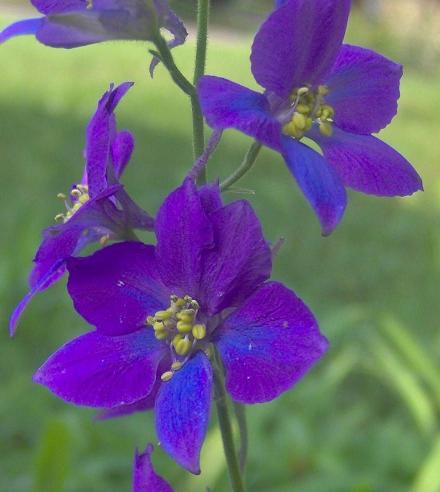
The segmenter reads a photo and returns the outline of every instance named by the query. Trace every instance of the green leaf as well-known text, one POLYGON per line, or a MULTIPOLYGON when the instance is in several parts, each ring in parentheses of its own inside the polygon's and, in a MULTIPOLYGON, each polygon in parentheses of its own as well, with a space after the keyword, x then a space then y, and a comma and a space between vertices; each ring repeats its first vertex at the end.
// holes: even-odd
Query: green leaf
POLYGON ((412 489, 411 492, 440 492, 440 434, 437 438, 431 451, 420 470, 417 476, 412 489))

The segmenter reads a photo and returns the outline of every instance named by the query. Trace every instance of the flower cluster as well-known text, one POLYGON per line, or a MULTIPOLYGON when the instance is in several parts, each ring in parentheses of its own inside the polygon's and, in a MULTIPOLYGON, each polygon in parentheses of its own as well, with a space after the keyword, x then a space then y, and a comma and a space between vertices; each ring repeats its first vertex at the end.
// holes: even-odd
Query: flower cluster
MULTIPOLYGON (((0 43, 16 35, 33 34, 41 43, 58 48, 72 48, 109 40, 141 40, 155 43, 151 71, 162 60, 176 83, 192 97, 195 126, 202 116, 215 131, 208 145, 182 182, 166 196, 155 218, 138 206, 119 182, 134 149, 134 137, 128 130, 118 130, 114 111, 133 83, 111 86, 101 99, 86 129, 85 169, 81 180, 59 195, 66 209, 54 217, 58 224, 45 228, 30 277, 30 290, 11 315, 11 335, 30 299, 68 273, 67 289, 75 309, 93 329, 63 345, 38 370, 33 379, 70 404, 98 408, 101 420, 154 409, 157 439, 165 452, 190 473, 200 474, 200 452, 206 435, 215 387, 226 391, 234 402, 241 404, 267 403, 293 387, 324 354, 329 346, 309 308, 284 284, 270 279, 274 254, 250 203, 243 199, 225 204, 218 180, 207 183, 197 179, 226 128, 235 128, 280 153, 320 219, 323 235, 331 233, 343 216, 347 201, 346 186, 365 193, 386 196, 409 195, 422 188, 420 177, 403 156, 373 136, 390 122, 397 110, 401 66, 365 48, 342 44, 350 9, 350 0, 278 0, 256 35, 251 53, 252 73, 265 92, 259 93, 220 77, 203 76, 193 86, 174 64, 170 49, 186 41, 186 28, 164 0, 31 0, 44 17, 16 22, 0 33, 0 43), (146 244, 136 237, 135 229, 153 231, 155 244, 146 244), (86 246, 94 243, 98 250, 88 256, 80 256, 86 246), (322 149, 322 155, 304 143, 310 138, 322 149), (159 29, 165 28, 173 37, 166 42, 159 29)), ((134 492, 171 492, 171 486, 154 472, 151 461, 152 444, 134 458, 133 482, 134 492)))

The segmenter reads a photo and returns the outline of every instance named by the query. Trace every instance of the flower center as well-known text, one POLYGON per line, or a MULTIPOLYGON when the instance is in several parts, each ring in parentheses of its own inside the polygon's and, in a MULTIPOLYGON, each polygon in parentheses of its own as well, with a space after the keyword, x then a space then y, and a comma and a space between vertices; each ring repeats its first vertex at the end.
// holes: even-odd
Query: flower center
POLYGON ((157 311, 154 315, 147 318, 146 324, 152 326, 155 336, 159 340, 166 341, 169 345, 171 350, 173 362, 170 371, 167 371, 160 376, 163 381, 168 381, 173 375, 175 371, 179 370, 186 361, 193 350, 207 335, 207 329, 204 323, 197 322, 197 317, 200 307, 198 302, 189 296, 179 297, 173 294, 170 298, 170 307, 164 310, 157 311))
POLYGON ((283 133, 298 139, 303 138, 307 131, 311 129, 313 123, 317 123, 322 134, 328 137, 332 135, 333 126, 334 109, 329 105, 325 103, 325 97, 330 92, 327 86, 321 85, 314 91, 309 87, 302 87, 294 90, 291 95, 290 98, 292 104, 291 108, 293 112, 290 120, 283 127, 283 133))
POLYGON ((63 200, 66 208, 66 213, 61 213, 55 216, 55 221, 65 223, 87 202, 88 202, 90 198, 87 185, 77 184, 70 192, 69 196, 62 193, 60 193, 56 196, 60 199, 63 200))

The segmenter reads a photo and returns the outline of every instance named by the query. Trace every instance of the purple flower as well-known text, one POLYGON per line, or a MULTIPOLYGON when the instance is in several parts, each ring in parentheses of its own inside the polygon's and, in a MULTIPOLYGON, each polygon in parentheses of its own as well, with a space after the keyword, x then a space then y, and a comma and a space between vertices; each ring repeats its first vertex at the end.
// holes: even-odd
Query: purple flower
POLYGON ((271 271, 271 252, 263 236, 260 223, 247 201, 238 201, 223 206, 217 185, 210 185, 198 190, 191 179, 186 179, 183 185, 169 195, 159 210, 155 224, 157 246, 133 242, 121 242, 105 248, 86 258, 70 258, 67 264, 69 273, 68 290, 76 309, 96 330, 75 339, 53 354, 37 372, 34 379, 65 400, 74 404, 108 409, 107 417, 155 407, 157 436, 163 447, 181 466, 194 473, 199 473, 199 455, 208 424, 212 396, 213 377, 211 363, 213 344, 220 355, 226 372, 226 388, 235 401, 249 404, 270 401, 289 389, 304 375, 326 350, 328 342, 320 333, 312 313, 296 295, 281 283, 268 281, 271 271))
POLYGON ((43 231, 43 240, 38 249, 34 261, 35 265, 29 277, 30 291, 16 307, 10 319, 10 333, 13 335, 22 312, 35 294, 47 288, 55 282, 65 273, 65 258, 78 254, 87 245, 94 242, 106 243, 110 240, 126 239, 133 228, 152 230, 153 226, 153 219, 136 205, 118 182, 131 156, 134 146, 134 137, 127 130, 117 131, 116 122, 113 112, 121 99, 133 84, 126 82, 115 88, 111 87, 100 100, 96 111, 87 128, 86 163, 81 183, 73 185, 68 195, 61 194, 57 195, 65 202, 66 212, 58 214, 55 218, 60 224, 49 227, 43 231))
POLYGON ((396 113, 402 67, 371 50, 342 43, 350 9, 350 0, 286 0, 277 2, 278 7, 262 25, 254 40, 251 57, 252 72, 256 80, 266 91, 262 94, 222 78, 207 75, 201 79, 198 88, 203 111, 209 125, 216 129, 236 128, 282 154, 288 167, 319 218, 323 234, 330 234, 342 218, 347 202, 346 187, 368 194, 384 196, 405 196, 422 189, 421 179, 407 160, 393 149, 372 135, 388 125, 396 113), (313 140, 320 146, 323 156, 303 143, 303 136, 313 140))
POLYGON ((133 492, 173 492, 172 487, 162 477, 158 476, 154 470, 151 460, 151 456, 154 449, 153 445, 148 444, 146 449, 141 455, 136 450, 133 468, 133 492))
MULTIPOLYGON (((169 43, 170 48, 183 44, 187 36, 187 32, 182 22, 169 7, 167 0, 31 0, 34 6, 44 17, 28 19, 17 22, 7 27, 0 35, 0 43, 18 35, 35 35, 40 42, 46 45, 57 48, 74 48, 100 42, 114 40, 152 40, 160 28, 165 28, 172 34, 173 38, 169 43)), ((154 60, 153 65, 158 62, 154 60)))

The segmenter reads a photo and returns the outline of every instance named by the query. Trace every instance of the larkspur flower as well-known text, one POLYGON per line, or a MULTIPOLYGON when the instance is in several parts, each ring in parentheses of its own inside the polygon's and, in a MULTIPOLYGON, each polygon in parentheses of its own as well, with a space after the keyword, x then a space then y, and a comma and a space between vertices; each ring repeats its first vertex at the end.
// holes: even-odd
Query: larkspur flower
POLYGON ((16 307, 10 319, 10 333, 13 335, 22 312, 35 294, 47 288, 59 279, 65 272, 65 259, 78 253, 89 243, 99 242, 103 245, 111 240, 126 239, 132 229, 142 229, 151 230, 154 223, 153 219, 136 205, 119 183, 119 179, 130 159, 134 146, 134 139, 130 132, 123 130, 117 130, 115 117, 113 113, 121 99, 133 84, 126 82, 115 88, 111 87, 101 98, 96 111, 89 123, 86 134, 85 168, 81 182, 72 186, 69 195, 61 194, 57 196, 65 202, 67 212, 58 214, 55 219, 61 223, 49 227, 43 231, 43 239, 37 251, 34 261, 34 267, 29 277, 30 291, 16 307))
POLYGON ((151 456, 153 452, 154 448, 152 444, 148 444, 144 452, 140 454, 136 450, 133 466, 133 492, 173 492, 173 490, 169 483, 155 472, 151 460, 151 456))
POLYGON ((207 429, 212 397, 213 374, 210 360, 215 345, 225 369, 226 389, 235 401, 249 404, 270 401, 292 387, 327 350, 327 341, 321 334, 312 313, 296 295, 281 283, 269 280, 272 264, 271 251, 263 236, 259 221, 248 202, 237 201, 225 206, 221 201, 218 185, 209 185, 198 190, 191 179, 186 179, 183 184, 168 196, 161 207, 155 220, 156 246, 135 242, 120 242, 100 250, 89 257, 68 259, 67 266, 69 273, 68 290, 78 313, 97 329, 69 342, 50 357, 33 378, 69 403, 108 409, 112 415, 148 408, 154 404, 157 437, 166 452, 183 467, 193 473, 199 473, 199 455, 207 429))
POLYGON ((422 189, 421 179, 408 161, 396 151, 372 135, 388 125, 396 113, 402 67, 371 50, 342 43, 346 29, 350 8, 350 0, 285 0, 277 2, 277 7, 262 25, 254 40, 251 56, 251 67, 255 79, 266 91, 262 94, 223 78, 211 76, 201 78, 198 89, 204 114, 209 125, 215 129, 236 128, 283 155, 289 169, 320 220, 323 234, 329 235, 343 217, 347 201, 345 186, 364 193, 382 196, 405 196, 422 189), (316 141, 322 151, 322 155, 303 143, 303 137, 316 141))
MULTIPOLYGON (((31 0, 34 6, 44 17, 21 20, 7 27, 0 34, 0 44, 12 37, 23 35, 33 35, 43 44, 57 48, 74 48, 106 41, 119 40, 129 40, 152 41, 160 28, 168 30, 173 37, 168 43, 170 48, 183 44, 187 36, 187 31, 182 22, 169 7, 167 0, 31 0)), ((153 70, 158 61, 155 57, 151 66, 153 70)))

